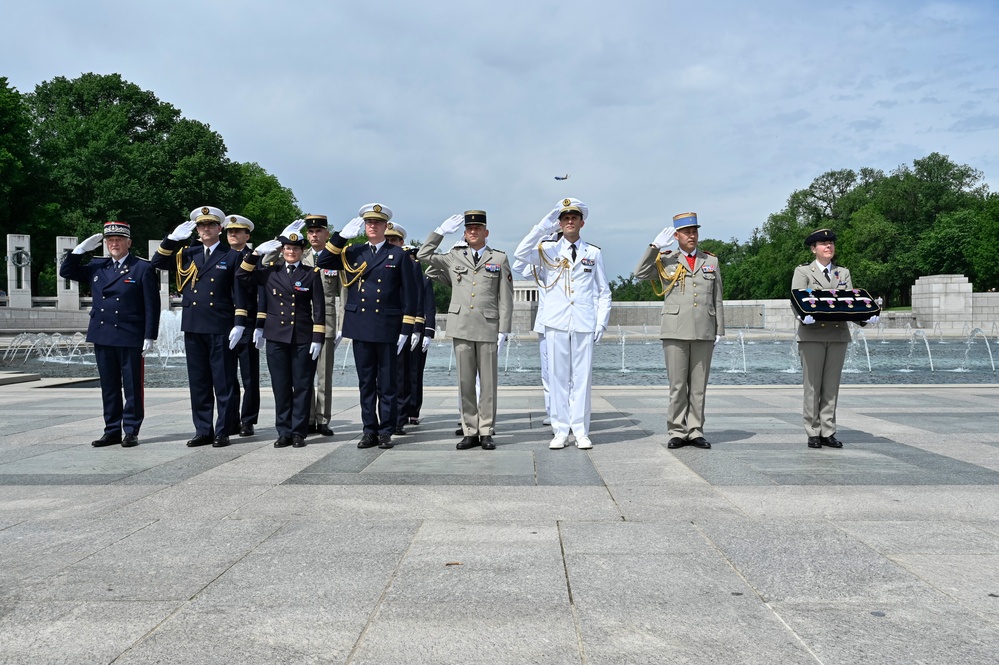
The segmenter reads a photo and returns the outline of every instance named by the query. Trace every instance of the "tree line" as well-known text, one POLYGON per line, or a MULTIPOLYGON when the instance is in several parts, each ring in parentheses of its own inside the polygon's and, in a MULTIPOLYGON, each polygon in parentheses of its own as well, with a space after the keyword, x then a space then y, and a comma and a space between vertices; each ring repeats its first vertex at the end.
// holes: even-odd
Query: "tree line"
MULTIPOLYGON (((902 306, 911 304, 910 288, 919 276, 934 274, 964 274, 978 292, 999 289, 999 263, 991 251, 999 236, 999 197, 989 192, 981 172, 967 165, 959 165, 937 152, 887 173, 871 168, 835 170, 817 177, 807 188, 793 192, 782 210, 770 215, 762 227, 754 229, 748 242, 703 240, 700 247, 717 255, 722 266, 725 299, 766 299, 787 297, 794 266, 814 260, 802 241, 812 230, 828 227, 837 233, 836 262, 850 268, 854 284, 884 298, 886 305, 902 306)), ((611 283, 615 300, 657 300, 650 283, 620 276, 611 283)))
POLYGON ((81 239, 101 231, 104 221, 119 220, 131 223, 134 253, 145 256, 148 240, 161 238, 165 232, 186 219, 192 207, 206 203, 255 221, 254 237, 271 238, 302 213, 294 194, 258 164, 230 161, 223 138, 205 123, 183 117, 178 109, 116 74, 104 75, 89 73, 72 80, 60 77, 38 84, 32 93, 22 94, 10 86, 7 77, 0 77, 0 234, 18 233, 31 235, 33 293, 54 296, 57 267, 53 261, 56 235, 74 235, 81 239))

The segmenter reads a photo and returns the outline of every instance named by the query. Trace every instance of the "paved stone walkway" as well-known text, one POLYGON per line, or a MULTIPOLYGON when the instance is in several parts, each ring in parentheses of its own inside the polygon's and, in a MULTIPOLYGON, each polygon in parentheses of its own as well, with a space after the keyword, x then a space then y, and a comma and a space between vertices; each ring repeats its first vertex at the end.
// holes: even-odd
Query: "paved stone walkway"
POLYGON ((272 401, 266 397, 259 434, 223 449, 185 447, 192 433, 187 392, 173 389, 150 389, 140 447, 93 449, 88 443, 103 430, 98 390, 37 383, 0 387, 0 663, 407 663, 998 663, 999 654, 999 386, 852 386, 843 388, 839 412, 844 450, 807 450, 800 420, 800 387, 711 387, 706 431, 713 450, 665 448, 663 391, 629 387, 594 389, 593 450, 548 451, 540 389, 501 389, 497 451, 455 451, 456 399, 454 389, 429 389, 424 421, 393 450, 360 450, 356 389, 337 389, 334 439, 310 439, 306 449, 273 449, 272 401))

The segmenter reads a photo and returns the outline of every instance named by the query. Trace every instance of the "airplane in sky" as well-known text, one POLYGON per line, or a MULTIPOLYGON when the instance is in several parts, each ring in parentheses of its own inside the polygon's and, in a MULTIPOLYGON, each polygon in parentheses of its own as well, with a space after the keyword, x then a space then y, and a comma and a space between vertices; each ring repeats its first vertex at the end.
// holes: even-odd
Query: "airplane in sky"
POLYGON ((554 179, 559 181, 563 181, 568 179, 571 176, 568 174, 565 175, 560 177, 561 176, 555 176, 554 179))

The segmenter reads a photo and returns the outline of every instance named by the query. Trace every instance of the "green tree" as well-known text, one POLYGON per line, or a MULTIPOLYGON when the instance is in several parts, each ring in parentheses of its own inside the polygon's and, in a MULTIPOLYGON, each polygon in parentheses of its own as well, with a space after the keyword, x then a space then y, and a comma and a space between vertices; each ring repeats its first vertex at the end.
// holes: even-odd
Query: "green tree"
POLYGON ((252 235, 257 243, 277 236, 283 228, 296 219, 302 218, 303 214, 294 195, 290 189, 281 185, 278 179, 255 162, 234 164, 239 174, 236 201, 231 211, 249 218, 254 222, 255 228, 252 235))
POLYGON ((14 221, 23 217, 30 211, 30 205, 35 193, 31 188, 31 181, 34 175, 35 162, 30 150, 31 141, 30 136, 31 118, 26 104, 18 91, 9 86, 7 77, 0 77, 0 231, 3 235, 14 232, 14 221))

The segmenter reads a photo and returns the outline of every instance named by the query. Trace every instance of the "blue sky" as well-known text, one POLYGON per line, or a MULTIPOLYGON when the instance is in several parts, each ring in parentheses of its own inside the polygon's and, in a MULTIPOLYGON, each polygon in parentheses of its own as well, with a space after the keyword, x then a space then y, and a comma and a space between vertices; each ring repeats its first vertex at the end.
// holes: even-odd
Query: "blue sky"
POLYGON ((257 162, 295 191, 304 210, 328 214, 339 228, 367 201, 385 202, 413 235, 422 238, 447 216, 471 207, 488 210, 492 246, 509 251, 562 196, 580 197, 592 210, 582 236, 603 248, 609 275, 630 274, 643 249, 677 212, 697 211, 704 237, 745 240, 795 191, 830 169, 872 167, 889 170, 935 151, 982 170, 994 190, 999 173, 999 64, 995 44, 999 4, 992 1, 906 2, 707 1, 535 2, 242 2, 210 0, 157 3, 0 0, 0 15, 8 29, 0 45, 0 72, 22 93, 55 76, 116 72, 221 133, 234 160, 257 162))

